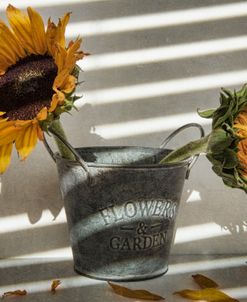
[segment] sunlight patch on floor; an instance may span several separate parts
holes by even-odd
[[[186,203],[190,203],[197,202],[201,201],[201,196],[199,191],[193,190],[190,194],[186,201]]]

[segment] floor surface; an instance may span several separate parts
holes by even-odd
[[[44,258],[40,259],[35,258],[33,259],[14,259],[0,260],[0,296],[6,292],[16,290],[26,290],[28,295],[20,297],[6,297],[5,299],[13,302],[18,301],[26,302],[57,301],[64,302],[70,301],[77,302],[88,301],[92,302],[141,301],[137,299],[132,299],[121,297],[115,294],[109,286],[106,281],[96,280],[81,276],[76,274],[73,269],[73,261],[68,259]],[[247,301],[247,255],[180,255],[171,257],[169,269],[168,273],[160,277],[145,281],[117,283],[132,289],[145,289],[164,297],[166,302],[170,302],[189,301],[172,294],[176,291],[187,288],[192,289],[198,289],[190,275],[197,273],[201,273],[215,280],[220,286],[225,293],[242,302]],[[56,279],[60,279],[61,283],[54,295],[50,291],[51,282]]]

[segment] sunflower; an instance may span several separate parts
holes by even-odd
[[[65,14],[59,21],[57,25],[49,19],[46,29],[40,14],[31,7],[27,7],[27,14],[9,4],[6,11],[10,27],[0,20],[0,133],[0,173],[4,172],[10,164],[12,150],[14,145],[21,159],[26,159],[36,145],[37,141],[44,139],[44,133],[53,122],[57,120],[62,112],[68,111],[73,107],[73,103],[76,97],[73,94],[77,84],[78,73],[77,60],[82,59],[86,54],[80,50],[81,40],[80,38],[70,42],[66,47],[65,35],[65,30],[70,18],[70,13]]]
[[[237,147],[238,147],[237,155],[239,160],[241,164],[241,175],[245,178],[243,179],[247,179],[247,110],[244,110],[240,112],[234,122],[234,127],[236,128],[238,137],[240,138],[240,142],[239,140]]]
[[[220,176],[225,184],[233,188],[239,188],[243,190],[247,193],[247,83],[241,89],[232,91],[222,88],[220,95],[220,104],[218,108],[214,109],[209,109],[198,112],[201,117],[212,119],[212,129],[210,133],[204,137],[196,141],[189,142],[188,144],[168,154],[161,162],[162,163],[176,162],[177,161],[182,160],[194,155],[205,154],[208,159],[212,164],[212,168],[215,173]]]

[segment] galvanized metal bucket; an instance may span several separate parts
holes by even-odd
[[[52,152],[47,144],[48,150],[56,162],[59,176],[61,191],[65,206],[74,260],[74,265],[76,272],[94,278],[108,280],[140,280],[152,278],[165,273],[168,268],[168,258],[174,235],[174,224],[185,179],[188,178],[189,172],[196,159],[195,157],[178,163],[162,165],[158,163],[170,150],[164,149],[167,143],[180,131],[189,127],[198,127],[202,137],[204,132],[201,126],[193,123],[183,126],[169,136],[162,144],[160,148],[134,147],[129,146],[121,147],[100,147],[74,148],[60,136],[55,133],[70,149],[76,157],[76,161],[67,160]]]

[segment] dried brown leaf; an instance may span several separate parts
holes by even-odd
[[[217,289],[213,288],[205,288],[207,289],[195,290],[191,290],[187,289],[177,292],[173,293],[176,294],[177,294],[184,298],[187,298],[193,300],[204,300],[208,302],[239,302],[239,301],[233,298],[232,298],[221,291]]]
[[[10,296],[23,296],[27,294],[27,291],[25,290],[16,290],[14,291],[10,291],[6,292],[2,295],[2,299],[3,299]]]
[[[53,280],[51,286],[51,293],[54,294],[56,293],[56,289],[61,283],[61,281],[59,280]]]
[[[195,274],[197,275],[192,275],[192,276],[194,280],[202,289],[205,288],[218,288],[219,286],[216,282],[209,278],[201,274]]]
[[[158,301],[164,300],[166,299],[160,296],[145,290],[134,290],[109,282],[108,283],[111,287],[115,293],[121,296],[130,298],[141,299],[145,300]]]

